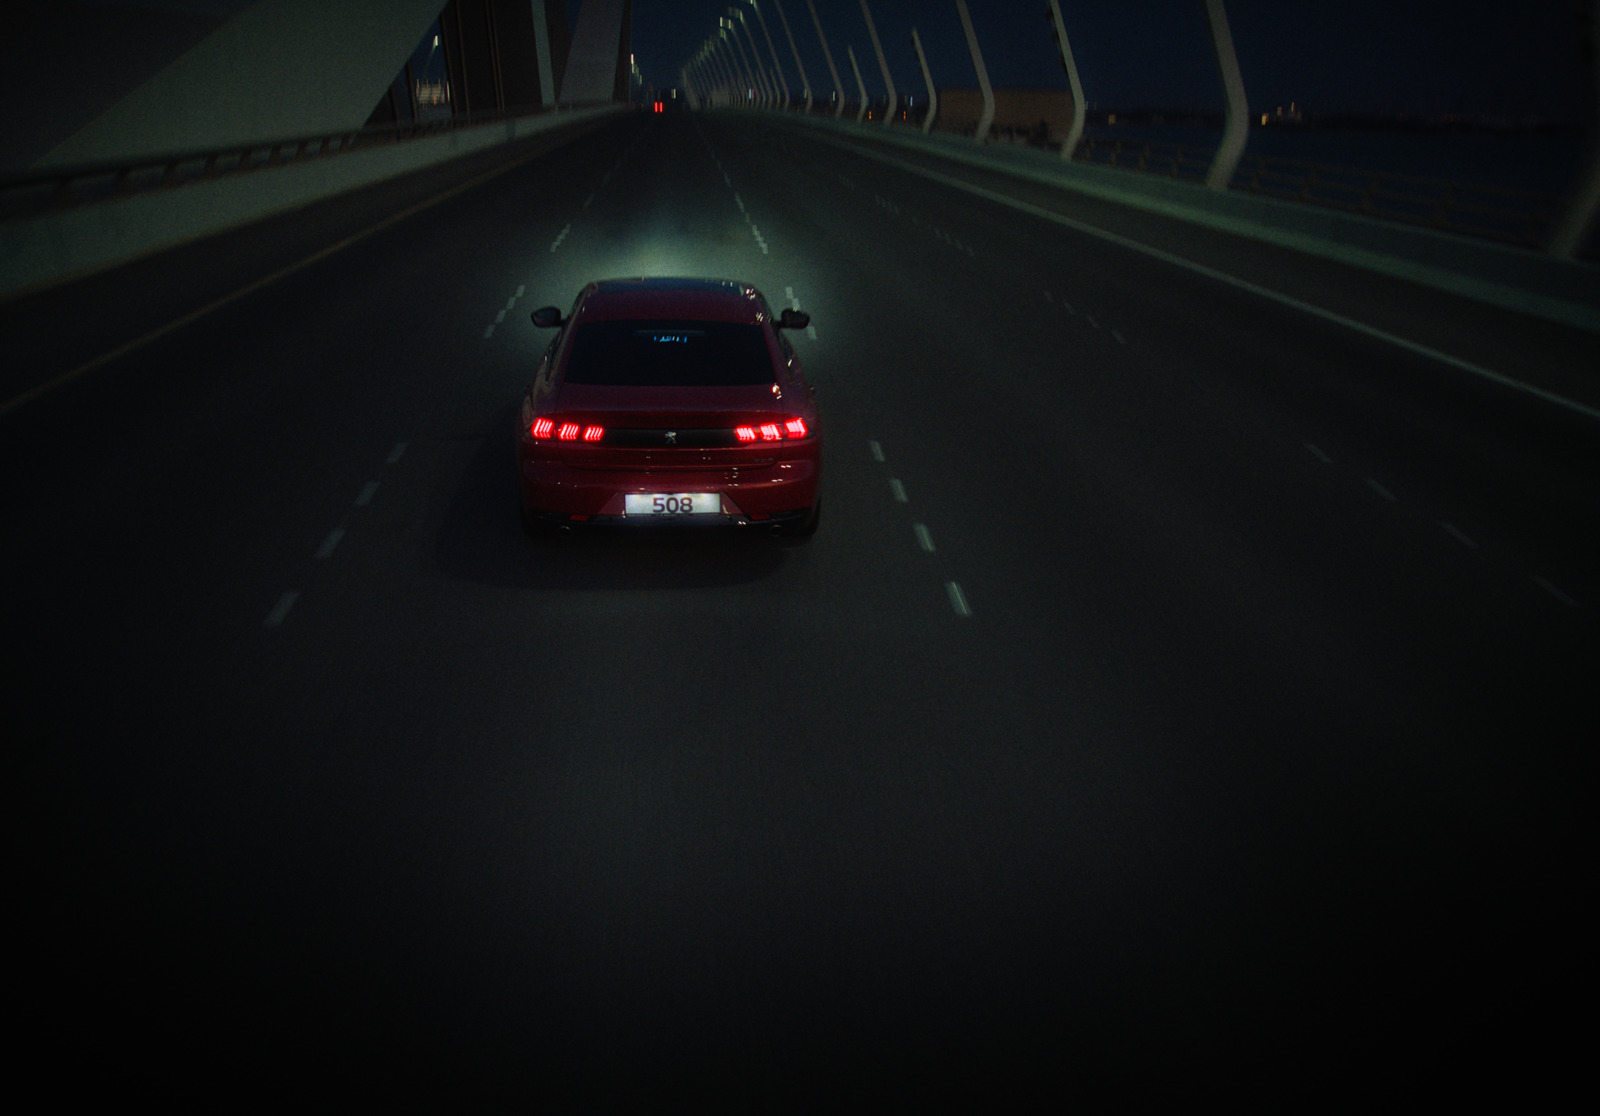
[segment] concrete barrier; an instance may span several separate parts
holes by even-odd
[[[121,264],[135,258],[490,147],[600,117],[628,111],[623,104],[508,119],[408,141],[176,187],[0,223],[0,298],[9,298]]]
[[[944,160],[1009,175],[1382,273],[1493,305],[1600,333],[1600,267],[1482,240],[1318,206],[1240,193],[1211,191],[1201,185],[1141,172],[1063,161],[1056,152],[1005,145],[978,146],[969,138],[914,132],[909,129],[858,127],[854,123],[776,113],[770,119],[884,147],[935,155]]]

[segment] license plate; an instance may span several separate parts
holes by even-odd
[[[626,494],[624,512],[628,515],[662,515],[717,514],[721,513],[721,499],[718,493],[670,493]]]

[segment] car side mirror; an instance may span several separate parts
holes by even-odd
[[[777,329],[803,329],[810,325],[810,317],[808,313],[792,309],[785,309],[780,316],[779,320],[774,324]]]
[[[530,316],[532,323],[539,328],[553,328],[561,326],[563,323],[559,309],[555,307],[544,307],[533,311]]]

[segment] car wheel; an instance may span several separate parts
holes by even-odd
[[[807,539],[815,534],[820,521],[821,501],[819,497],[805,517],[794,525],[785,529],[784,534],[789,537]]]
[[[550,540],[555,537],[558,532],[555,526],[524,508],[520,514],[521,525],[524,533],[529,539],[542,542]]]

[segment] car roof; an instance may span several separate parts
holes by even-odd
[[[609,279],[593,284],[576,315],[576,321],[602,321],[646,318],[733,322],[757,324],[765,320],[764,301],[753,286],[738,281],[695,278],[650,277]]]

